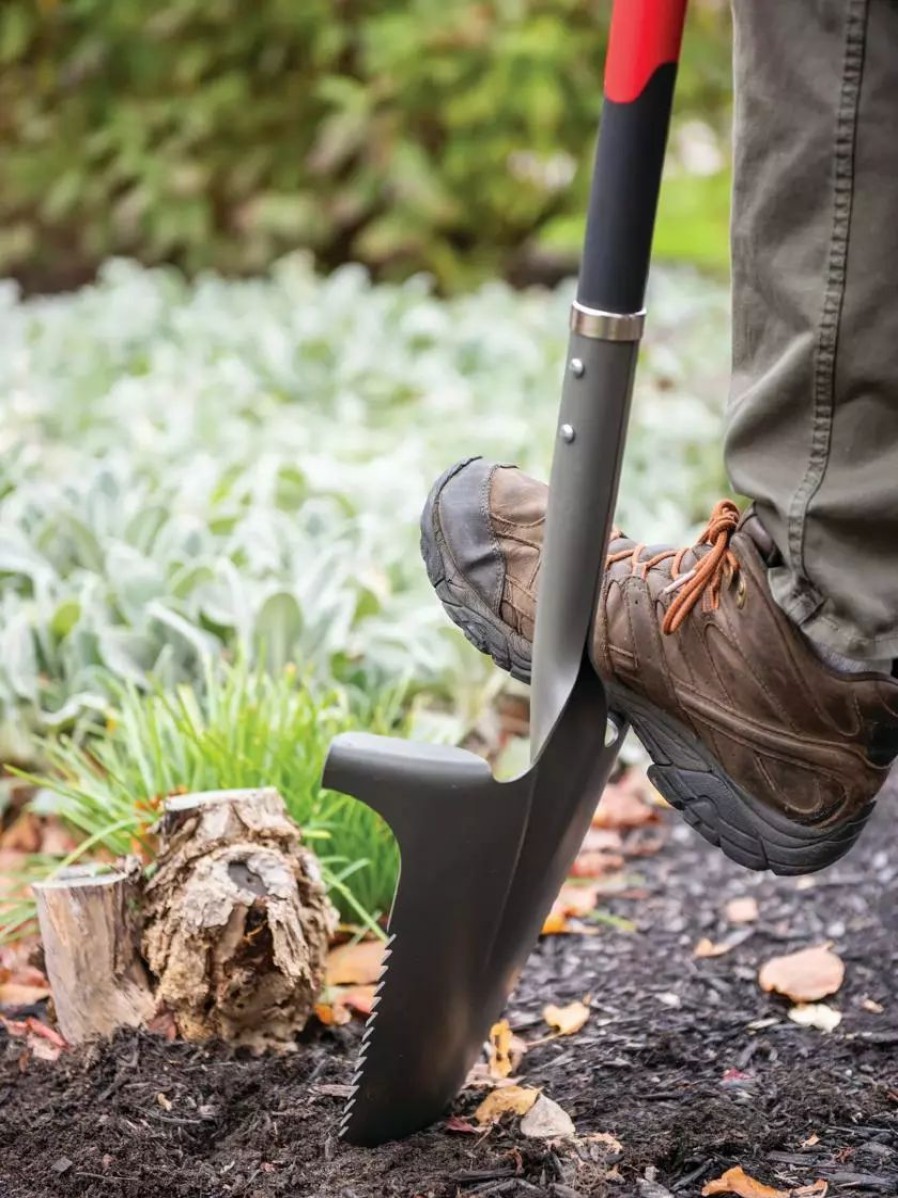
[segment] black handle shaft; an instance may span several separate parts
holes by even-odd
[[[579,303],[587,307],[617,313],[635,313],[643,307],[649,267],[652,241],[673,100],[677,68],[675,62],[659,66],[640,95],[630,102],[621,103],[605,97],[589,202],[586,235],[577,296]]]

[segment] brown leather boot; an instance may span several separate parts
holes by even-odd
[[[867,820],[898,747],[898,680],[880,673],[842,674],[825,665],[770,595],[766,571],[775,549],[752,512],[740,520],[735,504],[721,500],[696,546],[680,550],[639,545],[614,529],[592,635],[591,659],[607,686],[612,708],[627,718],[653,760],[650,776],[655,786],[705,838],[743,865],[787,875],[816,871],[838,859],[851,847]],[[511,468],[471,458],[452,467],[435,484],[422,515],[422,548],[429,576],[450,617],[476,646],[516,677],[529,682],[530,656],[548,487]]]

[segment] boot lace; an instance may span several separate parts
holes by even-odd
[[[643,543],[607,556],[607,564],[611,565],[630,559],[633,574],[645,579],[650,569],[673,558],[670,573],[672,581],[662,594],[676,593],[662,621],[662,632],[667,635],[675,633],[703,596],[707,610],[716,610],[719,605],[721,589],[735,578],[739,570],[739,561],[728,545],[740,519],[739,510],[732,501],[724,499],[715,504],[708,523],[694,546],[680,549],[665,549],[641,561],[641,555],[648,547]],[[681,572],[685,555],[706,545],[711,547],[689,571]],[[620,536],[619,531],[615,529],[611,536]]]

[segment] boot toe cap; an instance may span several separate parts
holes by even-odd
[[[431,582],[435,585],[450,572],[474,591],[491,612],[499,613],[505,579],[505,565],[490,517],[490,488],[497,464],[476,456],[457,463],[442,474],[432,488],[424,507],[421,520],[422,549]]]

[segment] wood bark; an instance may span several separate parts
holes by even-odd
[[[59,872],[54,878],[34,886],[46,965],[60,1030],[70,1045],[111,1034],[121,1026],[140,1026],[149,1020],[156,1009],[149,980],[138,950],[139,933],[134,915],[138,901],[139,864],[135,863],[114,869],[96,865],[74,866]]]
[[[337,916],[326,895],[316,857],[301,845],[299,832],[276,789],[262,789],[186,795],[168,801],[160,829],[158,865],[145,890],[143,954],[157,981],[157,998],[173,1017],[179,1032],[187,1039],[204,1040],[214,1037],[258,1051],[289,1048],[311,1013],[323,982],[329,941]]]

